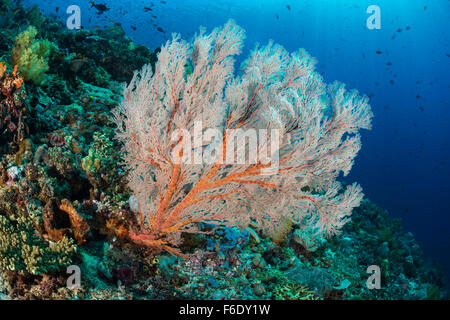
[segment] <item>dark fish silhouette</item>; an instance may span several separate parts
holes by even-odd
[[[145,12],[152,11],[152,8],[146,7],[144,7],[144,10]]]
[[[376,54],[382,54],[382,53],[379,49],[378,51],[377,49]]]
[[[161,27],[157,27],[157,30],[162,33],[166,33],[165,32]]]
[[[288,10],[292,10],[291,9],[290,5],[286,5],[286,7]]]
[[[91,7],[95,7],[98,11],[97,14],[102,14],[106,11],[110,10],[110,8],[109,8],[104,4],[96,4],[92,1],[89,1],[89,2],[91,5]]]
[[[386,65],[388,66],[392,66],[392,63],[391,62],[387,62]]]

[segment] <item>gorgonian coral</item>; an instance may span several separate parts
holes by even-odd
[[[270,233],[287,220],[311,230],[319,237],[336,235],[348,220],[353,208],[359,204],[363,196],[360,186],[355,183],[345,189],[335,180],[341,172],[347,175],[361,146],[359,130],[371,128],[372,113],[366,97],[362,97],[355,91],[346,91],[343,84],[337,82],[327,86],[314,68],[316,61],[303,49],[290,54],[282,47],[271,42],[267,46],[255,49],[242,66],[242,72],[238,77],[233,76],[234,56],[240,54],[245,32],[230,20],[225,26],[206,35],[203,29],[190,44],[175,36],[162,47],[154,73],[148,65],[137,73],[124,91],[124,100],[114,111],[113,119],[117,125],[117,138],[123,142],[126,153],[124,162],[129,170],[129,185],[136,197],[139,210],[139,225],[128,234],[136,243],[165,249],[173,253],[180,254],[173,246],[179,244],[181,232],[199,232],[198,223],[203,222],[243,227],[254,226]]]

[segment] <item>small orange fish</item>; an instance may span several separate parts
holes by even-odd
[[[99,29],[101,27],[97,25],[96,25],[92,27],[95,29]]]

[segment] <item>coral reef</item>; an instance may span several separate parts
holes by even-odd
[[[23,121],[22,123],[23,109],[22,105],[25,99],[25,92],[23,89],[23,78],[17,73],[17,66],[15,66],[13,71],[10,75],[7,71],[7,66],[0,61],[0,139],[2,139],[2,132],[5,126],[10,133],[16,133],[15,138],[16,142],[22,141],[23,135]],[[7,139],[4,136],[3,139]]]
[[[0,216],[0,269],[3,270],[24,272],[34,274],[48,273],[61,270],[71,264],[71,256],[75,250],[73,242],[67,238],[63,238],[54,243],[46,243],[36,235],[33,220],[30,218],[20,217],[15,220],[9,219],[4,216]]]
[[[38,7],[26,8],[17,2],[0,1],[0,148],[0,299],[290,299],[442,299],[446,297],[441,275],[427,263],[412,235],[402,231],[400,222],[391,220],[386,212],[366,199],[348,205],[345,212],[352,213],[352,220],[342,224],[341,234],[331,238],[318,237],[315,228],[308,229],[301,219],[291,219],[290,215],[277,219],[273,230],[262,230],[253,217],[245,224],[223,224],[219,219],[195,224],[199,233],[178,232],[179,248],[185,259],[137,243],[130,238],[130,231],[139,231],[142,226],[139,215],[142,199],[128,183],[135,177],[124,163],[124,145],[116,139],[115,125],[110,113],[122,104],[123,82],[142,85],[154,80],[151,75],[164,73],[164,80],[170,75],[157,60],[169,62],[167,52],[188,45],[177,38],[162,49],[151,52],[145,47],[134,45],[118,24],[104,29],[69,31],[62,23],[41,14]],[[219,102],[225,97],[212,84],[222,82],[222,77],[210,78],[210,82],[202,83],[199,75],[208,71],[212,64],[198,65],[209,51],[202,37],[193,45],[199,55],[196,65],[190,57],[170,66],[179,71],[176,92],[182,87],[194,104],[213,108],[224,108],[222,103],[213,104],[216,94]],[[235,81],[231,91],[254,93],[260,79],[253,74],[256,67],[268,67],[258,59],[283,51],[272,44],[264,51],[255,51],[246,66],[249,70],[246,84]],[[370,290],[366,287],[367,265],[378,264],[382,271],[382,290]],[[365,103],[352,94],[344,93],[342,86],[331,86],[320,96],[337,98],[336,104],[347,101]],[[82,273],[81,288],[73,289],[66,286],[68,265],[78,265]],[[282,54],[291,67],[309,67],[311,62],[302,50],[298,61]],[[311,182],[300,191],[314,199],[324,197],[323,191]],[[201,91],[197,85],[212,86],[209,97],[188,95],[189,89]],[[322,82],[316,73],[311,73],[304,85],[319,88]],[[280,96],[272,95],[286,105],[294,103],[291,90],[287,90]],[[164,128],[179,126],[183,117],[167,117]],[[351,156],[333,169],[349,169]],[[317,114],[320,119],[333,119],[329,110]],[[160,93],[160,98],[170,107],[172,96]],[[231,76],[230,61],[225,58],[224,73]],[[322,124],[329,129],[339,125],[338,120]],[[132,74],[146,66],[140,80]],[[192,186],[187,185],[180,193],[182,199]],[[288,78],[280,76],[276,83],[282,86]],[[281,208],[287,203],[278,198],[274,202]],[[314,205],[308,204],[311,214],[317,217]],[[343,201],[345,193],[339,192],[334,196]],[[334,135],[334,148],[342,140]],[[138,144],[144,144],[146,134],[139,139]],[[336,178],[332,173],[326,181],[331,182]],[[126,141],[134,143],[131,132]],[[162,147],[171,148],[167,140]],[[343,190],[354,187],[343,184]]]

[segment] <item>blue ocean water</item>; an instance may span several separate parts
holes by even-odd
[[[246,46],[240,60],[258,43],[265,44],[270,38],[292,52],[302,46],[319,60],[318,69],[327,82],[339,80],[369,96],[375,117],[373,130],[363,132],[363,147],[347,180],[360,182],[368,198],[389,211],[390,215],[402,219],[405,230],[412,232],[428,256],[443,266],[446,273],[450,274],[450,204],[449,200],[450,163],[450,89],[450,42],[448,22],[450,18],[450,0],[316,0],[312,1],[300,0],[206,0],[126,1],[97,0],[94,4],[105,4],[109,10],[100,12],[87,1],[57,0],[25,0],[26,5],[38,4],[45,13],[56,15],[63,21],[69,18],[65,8],[74,4],[81,8],[81,21],[83,28],[92,29],[119,23],[135,42],[155,49],[170,38],[173,31],[179,33],[185,38],[190,38],[203,26],[210,30],[232,18],[247,31]],[[381,29],[368,29],[366,22],[370,15],[366,10],[371,4],[380,7]]]

